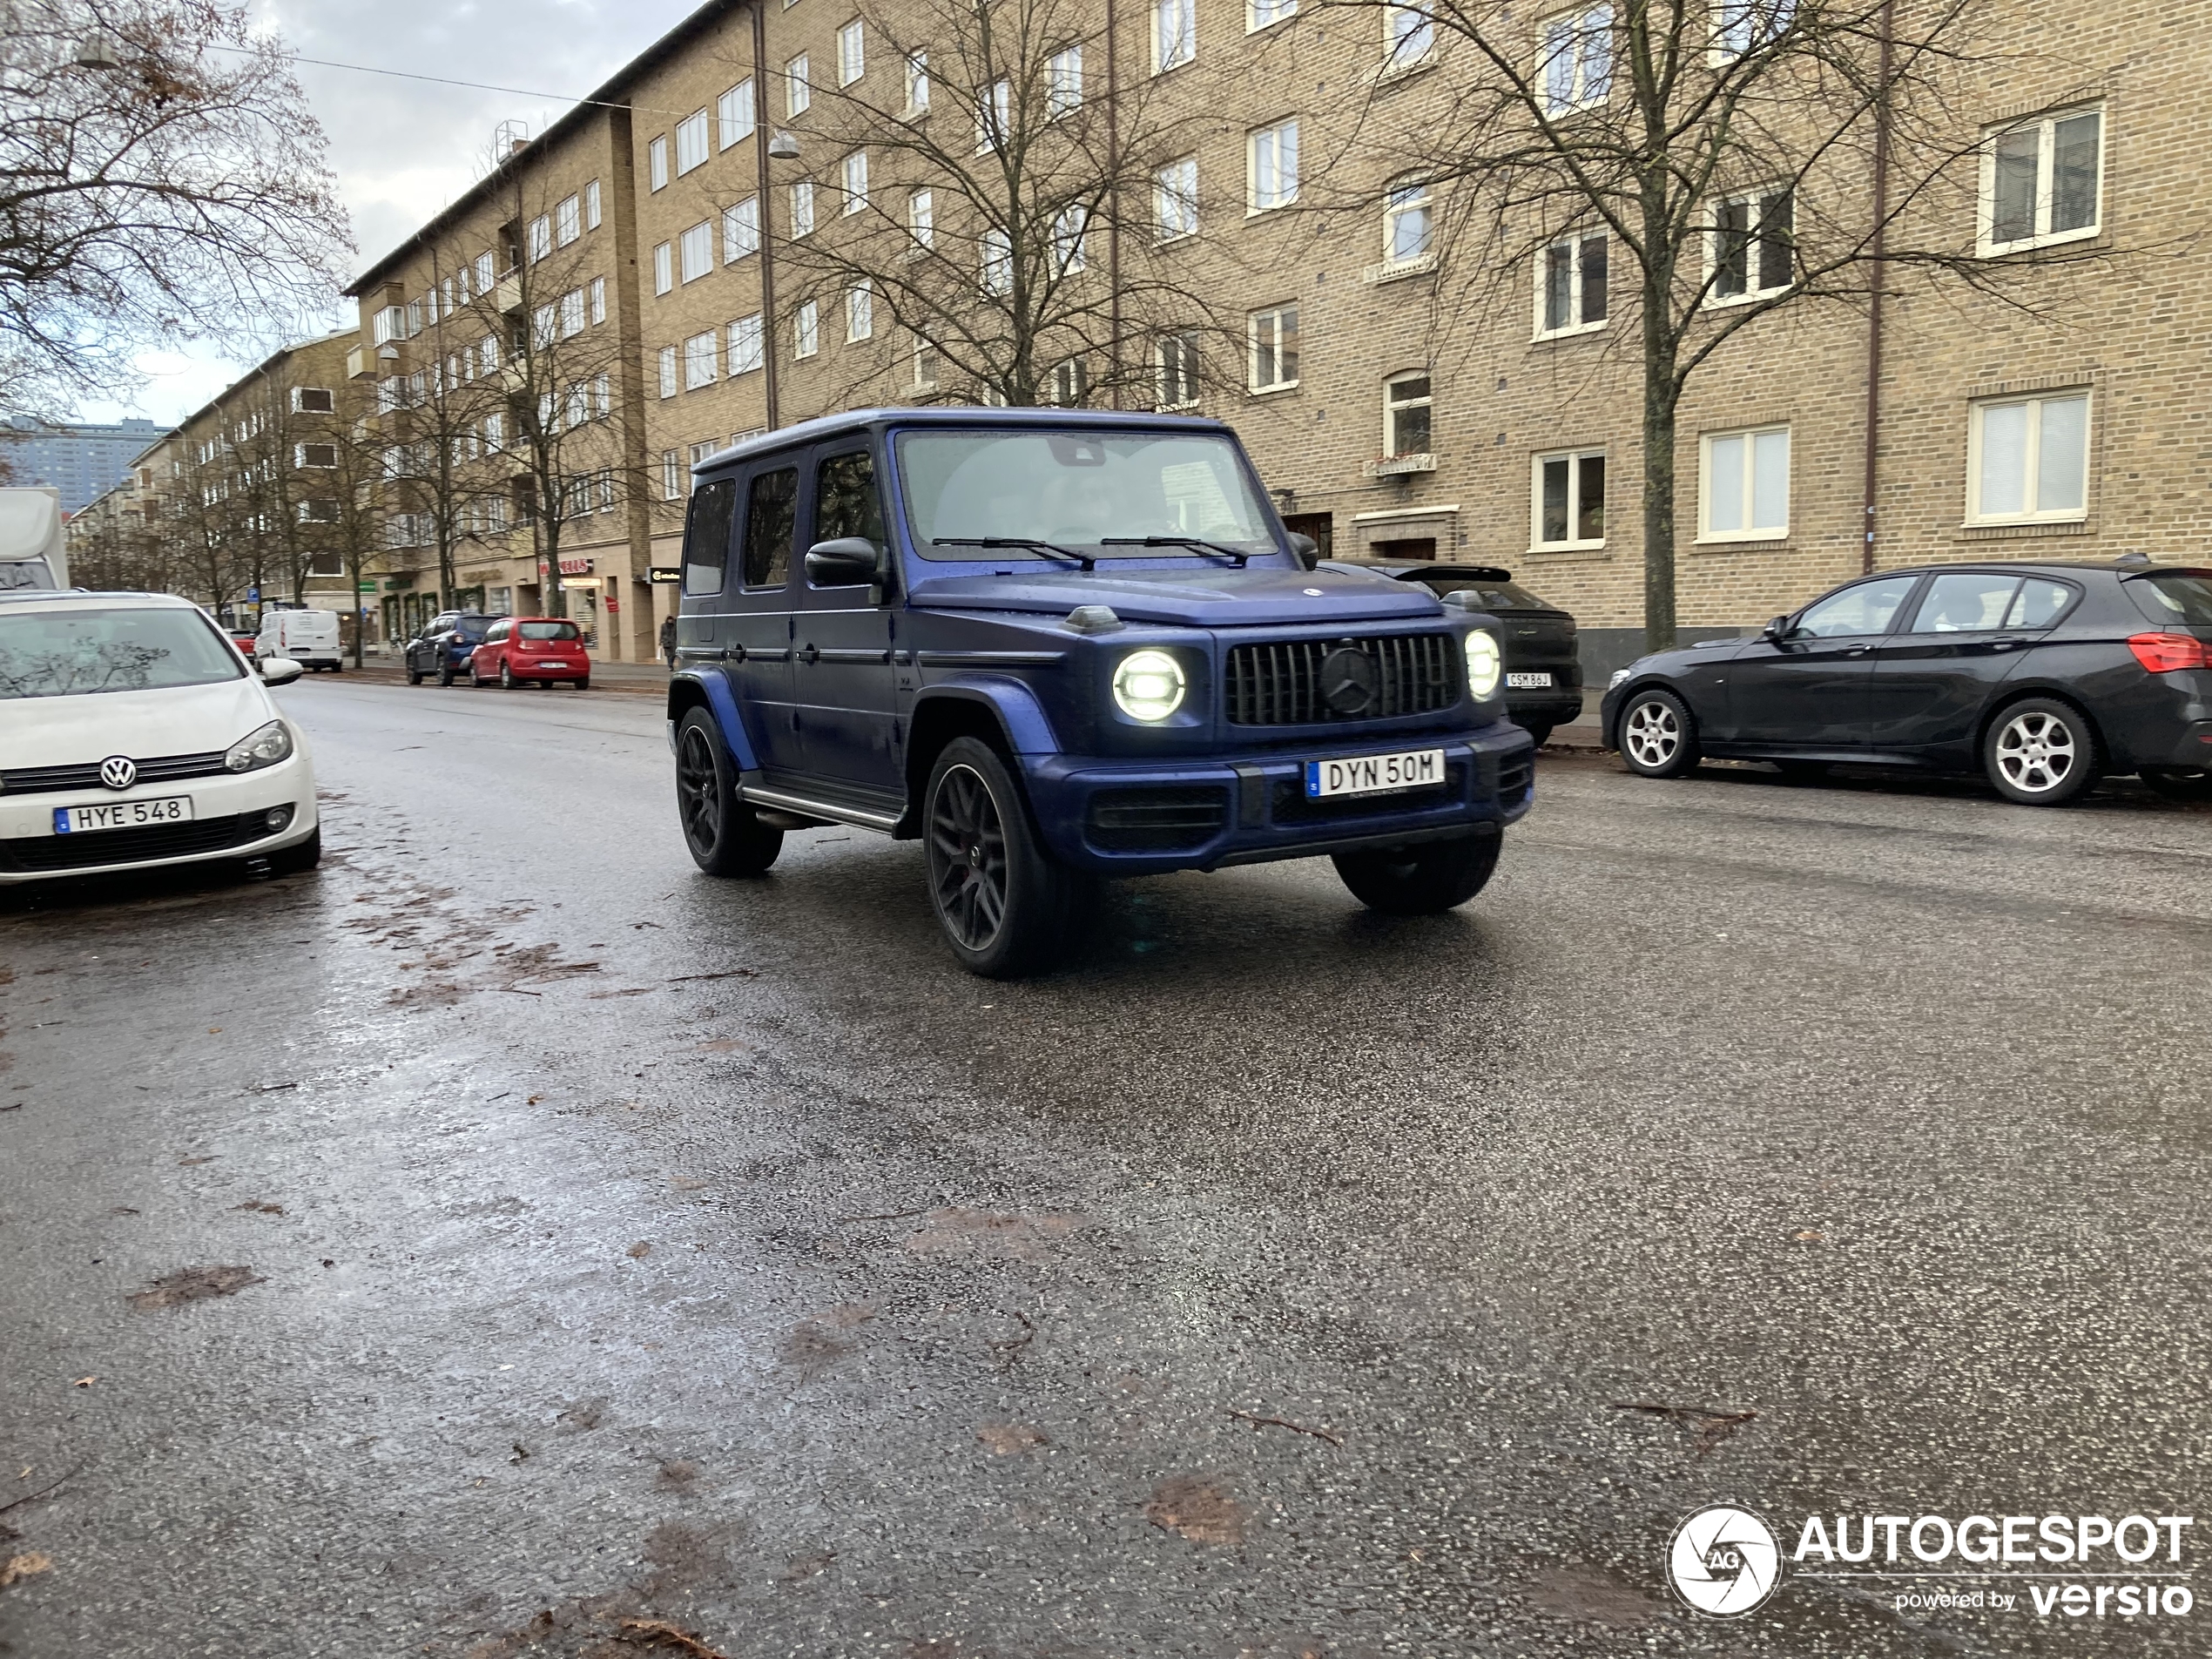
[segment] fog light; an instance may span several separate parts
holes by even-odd
[[[294,808],[290,804],[270,808],[264,816],[266,826],[269,833],[278,833],[287,827],[293,817]]]

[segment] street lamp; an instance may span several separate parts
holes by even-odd
[[[775,132],[769,141],[766,152],[769,158],[775,159],[799,159],[801,152],[799,142],[795,135],[786,129]]]
[[[122,65],[112,43],[105,34],[96,32],[85,37],[78,46],[74,61],[76,66],[90,70],[109,71],[119,70]]]

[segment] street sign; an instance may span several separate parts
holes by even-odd
[[[373,581],[361,581],[357,584],[359,592],[365,594],[372,594],[376,591],[376,583]]]
[[[259,603],[261,597],[260,591],[257,586],[248,588],[246,597],[249,603]]]

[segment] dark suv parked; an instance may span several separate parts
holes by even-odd
[[[966,408],[866,411],[802,424],[715,456],[697,468],[685,546],[677,673],[668,706],[681,825],[696,862],[713,874],[759,874],[774,860],[786,830],[834,821],[923,840],[934,909],[955,954],[974,972],[1002,976],[1041,968],[1065,944],[1096,879],[1327,854],[1356,898],[1393,914],[1439,912],[1472,898],[1494,868],[1502,828],[1527,811],[1532,772],[1528,736],[1505,718],[1501,636],[1494,620],[1418,587],[1312,569],[1312,545],[1288,536],[1231,430],[1213,421],[1059,411]]]
[[[1569,613],[1548,604],[1514,582],[1511,571],[1495,567],[1387,559],[1326,563],[1323,568],[1374,572],[1394,580],[1419,583],[1441,597],[1464,592],[1470,605],[1498,618],[1503,628],[1507,705],[1511,718],[1528,731],[1538,747],[1545,743],[1556,725],[1574,721],[1580,714],[1583,698],[1575,619]]]
[[[1689,769],[1703,756],[1770,759],[1784,770],[1813,774],[1838,761],[1982,772],[2006,799],[2054,806],[2076,798],[2102,773],[2137,772],[2153,787],[2180,799],[2212,799],[2212,570],[2158,566],[2134,554],[2111,563],[1949,564],[1885,572],[1849,583],[1768,625],[1756,639],[1712,641],[1645,658],[1618,673],[1603,702],[1604,737],[1637,772],[1664,778]]]
[[[441,685],[451,685],[455,678],[468,674],[474,651],[496,618],[474,612],[444,612],[435,617],[404,646],[404,664],[408,685],[420,685],[426,676],[435,676]]]

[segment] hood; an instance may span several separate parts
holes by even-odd
[[[1258,625],[1439,617],[1444,608],[1426,588],[1335,572],[1217,566],[1192,570],[1116,571],[1109,562],[1097,570],[1052,570],[999,576],[964,576],[921,580],[913,585],[908,602],[916,608],[1064,614],[1080,604],[1107,604],[1126,621],[1217,628]]]
[[[274,706],[258,678],[244,678],[203,685],[12,700],[0,705],[0,768],[51,766],[96,761],[119,753],[137,759],[225,750],[274,717]]]

